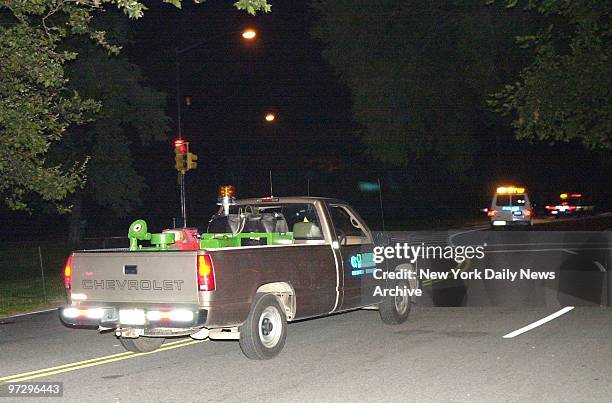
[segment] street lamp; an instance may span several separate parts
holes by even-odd
[[[265,118],[266,122],[272,123],[275,119],[275,115],[273,113],[270,113],[266,114]]]
[[[255,38],[257,34],[253,29],[247,29],[242,32],[242,36],[244,39],[251,40]]]
[[[177,130],[178,140],[183,140],[182,131],[181,105],[180,82],[180,55],[207,43],[211,40],[223,36],[236,34],[237,30],[230,32],[210,37],[205,40],[183,48],[175,48],[176,86],[177,118]],[[181,204],[181,212],[183,220],[183,228],[186,228],[187,224],[186,198],[185,185],[185,172],[179,172],[179,180]],[[254,39],[257,35],[255,30],[251,29],[246,29],[241,34],[242,38],[249,41]]]
[[[184,48],[175,48],[176,84],[177,119],[177,130],[178,138],[182,140],[182,121],[181,106],[180,83],[180,64],[179,57],[180,55],[205,44],[211,40],[220,37],[235,34],[240,31],[234,31],[222,34],[211,37],[205,40]],[[243,39],[250,41],[254,39],[257,35],[256,31],[250,28],[242,31],[241,35]]]

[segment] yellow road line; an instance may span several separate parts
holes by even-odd
[[[151,354],[169,350],[186,346],[202,342],[198,340],[184,339],[166,344],[154,351],[145,353],[141,353],[125,352],[67,364],[29,372],[17,374],[0,378],[0,383],[11,382],[19,382],[38,378],[95,366]]]

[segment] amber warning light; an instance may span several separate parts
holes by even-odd
[[[235,188],[231,185],[224,185],[219,187],[219,198],[230,197],[236,196],[235,195]]]
[[[500,194],[524,194],[525,190],[525,188],[521,187],[508,186],[506,187],[498,187],[497,189],[497,193]]]

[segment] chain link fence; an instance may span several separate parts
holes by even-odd
[[[57,306],[65,302],[66,298],[63,274],[64,264],[71,251],[78,249],[88,249],[126,247],[128,243],[127,237],[109,237],[105,238],[87,238],[78,243],[60,242],[17,243],[4,245],[0,249],[0,316],[46,307]]]

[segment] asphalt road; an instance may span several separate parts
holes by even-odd
[[[29,381],[64,382],[64,400],[73,401],[405,401],[609,401],[612,391],[612,342],[612,310],[608,308],[578,308],[548,323],[512,339],[503,339],[503,335],[550,314],[550,309],[468,308],[415,307],[408,322],[398,326],[382,325],[376,311],[359,311],[291,324],[285,349],[277,358],[267,361],[251,361],[243,357],[236,342],[196,342],[168,350],[145,355],[124,354],[125,359],[87,366],[77,366],[71,371],[38,377]],[[87,330],[71,330],[60,325],[55,311],[5,320],[0,325],[0,378],[124,352],[113,335]]]
[[[460,306],[546,306],[550,307],[571,305],[578,306],[610,306],[610,297],[612,258],[612,231],[541,231],[539,226],[534,226],[530,231],[505,231],[473,230],[453,232],[448,238],[453,245],[485,245],[485,258],[471,260],[464,271],[471,272],[481,272],[488,270],[500,275],[509,272],[520,273],[527,270],[533,273],[534,278],[527,279],[518,277],[514,282],[503,279],[464,280],[446,286],[463,289],[465,297]],[[444,296],[451,295],[445,291]]]
[[[376,311],[363,310],[290,324],[285,348],[279,356],[270,361],[250,361],[242,355],[237,342],[168,340],[160,351],[142,355],[126,353],[112,334],[100,334],[94,330],[73,330],[61,325],[55,312],[0,319],[0,390],[8,382],[63,382],[65,401],[378,401],[594,401],[609,402],[612,395],[612,310],[609,306],[610,232],[554,233],[508,231],[494,232],[476,229],[426,234],[432,244],[443,242],[454,245],[487,244],[486,258],[459,266],[465,272],[486,268],[519,270],[528,267],[538,272],[554,271],[556,280],[509,282],[505,280],[470,280],[431,282],[424,284],[425,297],[418,300],[407,323],[397,326],[383,325]],[[573,310],[513,338],[502,337],[552,314],[567,305],[576,306]]]

